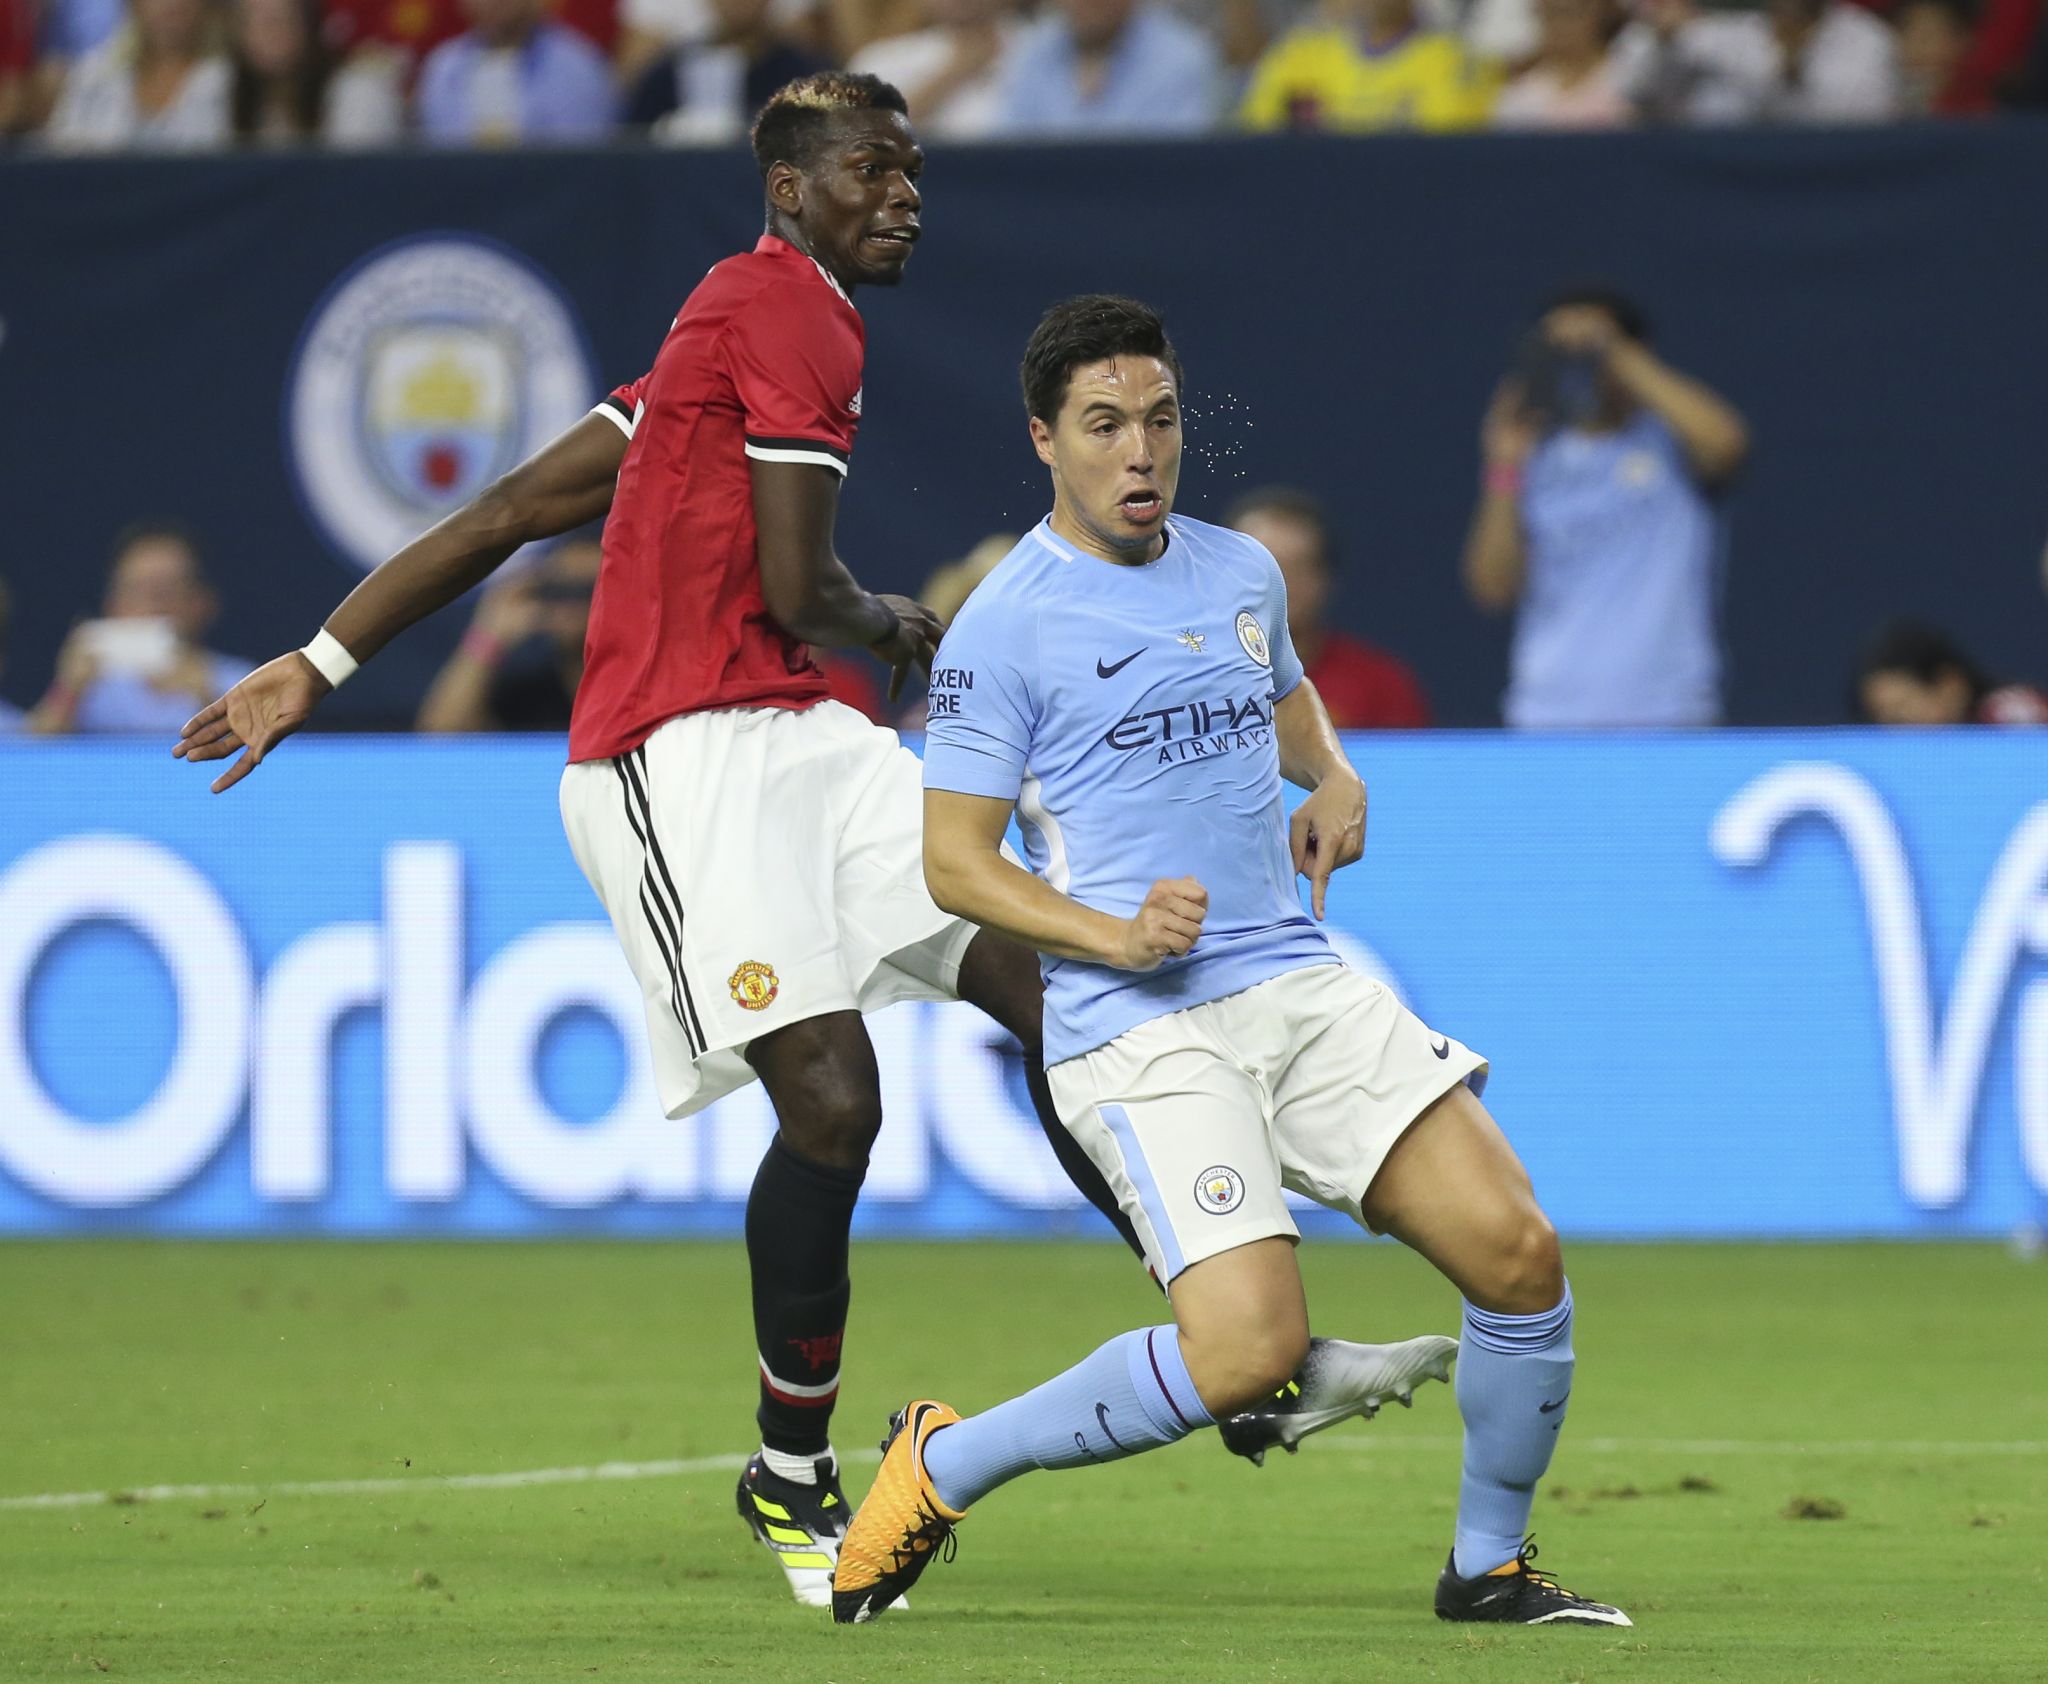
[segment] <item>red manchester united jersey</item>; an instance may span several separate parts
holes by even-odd
[[[617,756],[640,744],[665,720],[690,712],[737,707],[805,708],[828,697],[828,685],[803,643],[787,635],[768,615],[760,584],[749,459],[815,463],[844,474],[859,418],[864,350],[863,324],[843,290],[812,260],[778,237],[764,236],[753,251],[717,264],[684,304],[647,375],[598,406],[630,437],[607,524],[570,736],[570,758],[579,761]]]

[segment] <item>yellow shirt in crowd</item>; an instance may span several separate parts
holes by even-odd
[[[1471,57],[1456,36],[1417,30],[1378,52],[1367,50],[1351,28],[1322,26],[1296,30],[1275,43],[1257,64],[1240,113],[1244,126],[1256,130],[1308,127],[1351,132],[1401,128],[1447,130],[1484,125],[1496,90],[1492,70]]]

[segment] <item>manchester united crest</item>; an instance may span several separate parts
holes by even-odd
[[[777,998],[780,983],[772,966],[756,961],[747,961],[740,964],[729,977],[728,984],[732,999],[744,1010],[763,1011]]]

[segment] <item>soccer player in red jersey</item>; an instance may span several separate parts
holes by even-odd
[[[717,264],[682,307],[649,373],[393,557],[354,590],[307,647],[270,661],[188,722],[174,753],[199,762],[239,755],[211,787],[229,789],[304,723],[322,698],[400,632],[477,585],[521,546],[609,515],[560,797],[567,834],[642,984],[655,1072],[666,1112],[679,1118],[758,1077],[780,1122],[751,1191],[745,1220],[759,1361],[761,1448],[740,1479],[739,1511],[807,1605],[825,1607],[847,1510],[828,1436],[847,1309],[849,1223],[881,1116],[878,1071],[861,1014],[903,998],[967,999],[1017,1037],[1038,1118],[1070,1179],[1138,1247],[1106,1184],[1057,1120],[1040,1062],[1042,984],[1034,953],[939,911],[923,884],[920,763],[888,732],[833,699],[806,646],[869,649],[897,675],[931,655],[939,627],[919,603],[864,591],[834,552],[836,501],[859,419],[864,337],[852,290],[899,281],[919,233],[921,157],[898,91],[872,77],[827,72],[779,90],[754,126],[769,226],[754,250]],[[1286,1414],[1232,1447],[1251,1456],[1395,1395],[1384,1369],[1369,1362],[1287,1395]]]
[[[1047,1137],[1065,1147],[1039,1069],[1040,982],[1035,955],[938,911],[922,882],[920,767],[894,735],[833,700],[806,646],[869,650],[896,674],[929,657],[939,626],[919,603],[863,590],[833,549],[837,498],[859,420],[864,338],[853,289],[899,282],[919,234],[921,158],[899,92],[877,79],[830,73],[788,85],[762,111],[753,138],[767,197],[767,231],[753,250],[717,264],[682,307],[649,373],[382,565],[343,602],[310,645],[269,662],[190,720],[174,753],[199,762],[239,755],[211,787],[227,790],[305,722],[323,697],[400,632],[477,585],[521,546],[609,514],[561,796],[568,836],[643,985],[654,1066],[665,1109],[678,1118],[759,1077],[781,1125],[753,1185],[746,1216],[759,1359],[762,1448],[742,1477],[739,1509],[805,1602],[824,1607],[846,1509],[828,1436],[847,1307],[849,1222],[882,1113],[877,1068],[861,1013],[904,998],[966,998],[1018,1037]],[[1122,1228],[1111,1194],[1083,1157],[1061,1150],[1069,1175]]]

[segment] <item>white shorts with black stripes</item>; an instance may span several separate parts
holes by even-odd
[[[733,709],[684,715],[668,722],[628,756],[568,765],[560,787],[561,808],[571,848],[608,913],[642,988],[658,1090],[668,1116],[686,1116],[754,1078],[743,1051],[755,1036],[839,1009],[870,1012],[903,999],[953,999],[960,962],[976,928],[939,910],[925,888],[922,865],[921,764],[895,735],[842,704],[828,700],[805,710]]]

